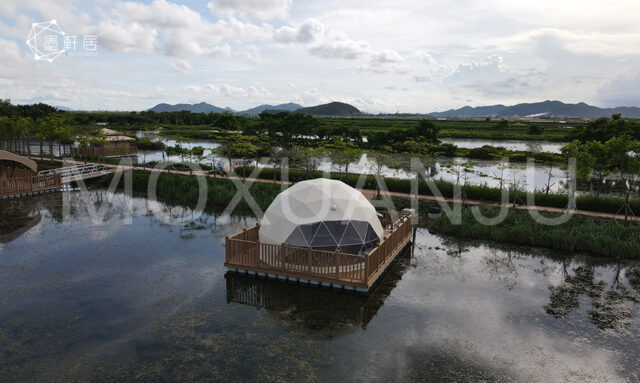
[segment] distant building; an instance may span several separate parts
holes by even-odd
[[[123,135],[119,132],[105,128],[101,128],[100,133],[104,138],[103,142],[94,142],[87,145],[82,145],[76,148],[73,148],[73,154],[87,157],[114,157],[137,156],[137,147],[133,144],[137,139]]]

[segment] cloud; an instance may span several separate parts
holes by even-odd
[[[426,65],[429,70],[433,70],[436,64],[431,54],[422,51],[402,53],[391,49],[385,49],[378,51],[373,51],[368,64],[360,66],[358,70],[364,72],[369,72],[379,74],[389,73],[404,74],[412,73],[417,71],[424,72]]]
[[[340,40],[330,41],[323,42],[323,43],[309,48],[309,53],[312,55],[327,58],[335,58],[352,60],[362,57],[369,52],[369,45],[365,42],[359,42],[347,39]]]
[[[448,86],[451,91],[457,88],[463,88],[474,91],[481,95],[486,97],[507,96],[518,94],[531,87],[531,73],[520,73],[512,70],[505,65],[502,57],[494,55],[482,59],[460,64],[453,68],[449,68],[450,72],[442,81],[442,84]]]
[[[597,97],[604,106],[614,107],[619,106],[640,106],[640,74],[630,77],[622,76],[618,76],[612,80],[597,89]]]
[[[4,65],[0,73],[0,88],[5,89],[11,89],[11,93],[6,96],[16,102],[23,103],[44,102],[72,107],[76,109],[121,109],[125,104],[128,108],[156,96],[156,92],[147,91],[143,86],[137,86],[133,92],[122,86],[112,88],[100,82],[100,78],[96,78],[94,72],[90,76],[74,73],[70,76],[63,75],[56,72],[57,65],[65,65],[57,63],[68,58],[62,56],[52,63],[48,63],[34,60],[32,55],[26,53],[15,42],[0,38],[0,61]]]
[[[284,44],[299,43],[305,44],[317,41],[324,35],[324,25],[314,19],[310,19],[296,27],[284,26],[275,31],[275,37],[276,41]]]
[[[185,60],[180,59],[170,63],[171,68],[177,72],[180,73],[185,74],[189,74],[193,72],[193,67],[189,62]]]
[[[186,6],[162,0],[155,0],[149,4],[129,2],[117,3],[98,25],[95,32],[99,37],[99,44],[110,51],[144,53],[161,52],[170,56],[183,58],[200,56],[229,57],[231,52],[230,42],[241,43],[270,39],[273,33],[273,27],[268,24],[257,25],[234,18],[220,19],[213,23],[205,19],[198,13]]]
[[[158,31],[150,27],[136,23],[126,24],[128,23],[118,23],[111,20],[101,22],[98,26],[99,47],[114,51],[132,53],[151,53],[157,50],[161,46],[157,40]]]
[[[207,5],[208,9],[214,14],[220,14],[220,13],[261,19],[284,18],[288,15],[290,8],[292,4],[292,0],[212,0]]]
[[[309,19],[296,27],[284,26],[275,31],[275,41],[284,44],[300,44],[306,46],[310,55],[326,58],[334,58],[352,60],[362,57],[370,52],[369,44],[363,41],[356,41],[348,38],[341,32],[326,29],[323,24],[313,19]]]
[[[266,64],[270,61],[262,57],[260,50],[257,45],[249,45],[241,47],[238,51],[238,56],[247,61],[253,64],[259,65],[260,64]]]
[[[202,86],[200,85],[190,85],[186,87],[186,91],[199,93],[202,92],[211,94],[213,96],[218,96],[230,98],[261,97],[265,97],[271,95],[271,92],[259,83],[247,86],[246,88],[231,85],[226,83],[216,84],[211,83]]]

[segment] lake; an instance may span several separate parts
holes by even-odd
[[[423,381],[638,381],[640,377],[639,298],[640,266],[637,262],[610,262],[574,254],[561,254],[546,250],[461,241],[430,234],[426,228],[416,228],[415,243],[394,264],[368,296],[277,282],[224,272],[224,237],[256,223],[255,217],[236,216],[223,225],[215,212],[208,212],[193,222],[180,225],[165,224],[153,215],[145,198],[133,197],[134,212],[128,225],[123,212],[125,196],[95,189],[89,193],[69,192],[69,217],[65,220],[61,193],[0,202],[0,382],[99,381],[350,381],[354,382]],[[162,211],[175,217],[190,217],[190,213],[178,207],[160,204]],[[93,217],[86,207],[106,202],[105,217]]]
[[[487,145],[497,147],[503,147],[508,150],[515,151],[546,152],[557,153],[561,153],[561,148],[568,143],[544,141],[505,140],[494,140],[472,139],[456,139],[444,138],[440,140],[446,143],[450,143],[462,148],[470,148],[468,149],[478,148]]]
[[[552,192],[562,192],[565,188],[567,172],[558,166],[551,167],[539,164],[533,165],[532,182],[526,182],[526,166],[522,164],[514,164],[508,169],[503,170],[500,164],[496,161],[470,160],[463,158],[436,158],[432,164],[424,164],[432,168],[431,178],[455,182],[462,170],[467,169],[466,173],[460,175],[460,179],[470,184],[480,185],[485,184],[491,187],[499,187],[502,179],[504,184],[506,180],[516,181],[526,191],[545,190],[548,182]],[[543,141],[536,142],[522,141],[456,140],[442,140],[453,143],[462,147],[480,147],[484,145],[503,146],[513,150],[550,151],[559,151],[563,144]],[[228,160],[222,156],[212,155],[212,150],[220,146],[218,142],[211,140],[196,140],[180,144],[187,149],[199,146],[205,148],[203,156],[207,158],[201,161],[208,164],[222,161],[228,169]],[[139,162],[158,161],[165,160],[179,162],[183,160],[189,162],[188,156],[173,155],[169,156],[159,151],[140,151]],[[376,164],[365,153],[356,161],[349,165],[349,172],[365,174],[375,174]],[[413,174],[405,169],[383,166],[381,172],[383,176],[402,178],[414,178]],[[342,170],[325,157],[318,161],[318,170],[333,172]],[[140,138],[145,137],[158,138],[155,132],[139,131],[135,134]],[[272,167],[268,159],[258,161],[258,167]],[[174,140],[166,140],[166,146],[174,146],[178,143]],[[464,163],[464,166],[457,166],[452,163]],[[551,183],[548,175],[551,171]],[[194,157],[193,162],[200,162]]]

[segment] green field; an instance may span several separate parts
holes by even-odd
[[[498,120],[487,121],[483,119],[469,120],[433,120],[440,129],[439,137],[444,138],[485,139],[496,140],[540,140],[562,142],[569,141],[568,135],[577,124],[561,124],[555,121],[543,122],[511,122],[507,128],[500,126]],[[394,129],[413,129],[421,118],[394,118],[372,117],[344,118],[330,117],[319,117],[321,127],[329,129],[340,128],[359,128],[365,137],[368,132],[383,131]],[[532,124],[544,129],[542,134],[529,134],[529,128]]]

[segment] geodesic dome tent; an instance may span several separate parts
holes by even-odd
[[[383,239],[384,231],[374,207],[359,191],[340,181],[327,179],[316,179],[297,183],[278,195],[266,211],[259,228],[259,238],[262,243],[280,244],[284,243],[291,246],[310,247],[320,250],[332,251],[339,250],[344,253],[363,254],[375,247]]]

